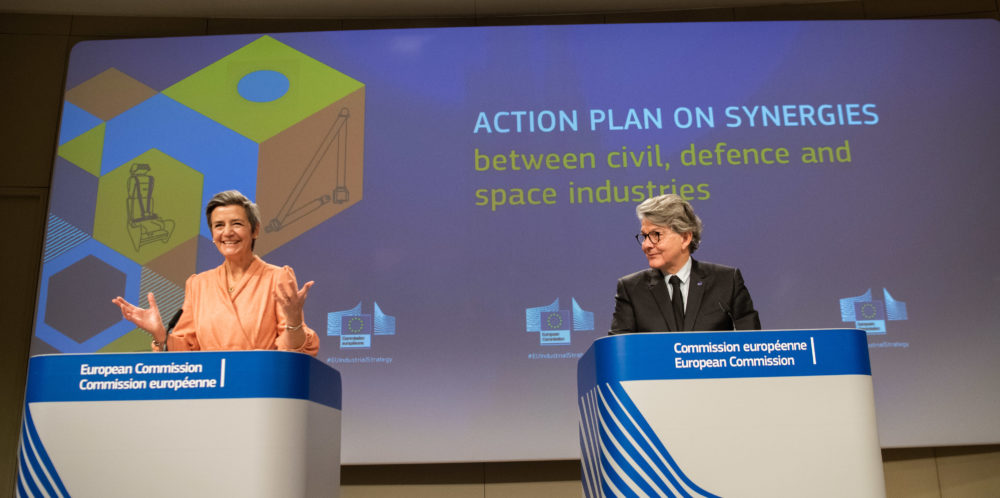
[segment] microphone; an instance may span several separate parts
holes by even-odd
[[[717,302],[721,310],[725,312],[730,319],[733,327],[733,331],[737,331],[735,319],[728,307],[727,307],[720,301],[718,302]]]
[[[178,322],[182,314],[183,310],[182,308],[177,310],[177,311],[169,321],[167,327],[166,331],[168,335]]]

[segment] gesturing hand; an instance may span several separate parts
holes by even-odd
[[[144,309],[131,304],[120,296],[113,299],[112,302],[120,307],[123,318],[131,322],[148,333],[152,335],[155,341],[161,343],[166,340],[166,333],[153,293],[148,293],[149,309]]]
[[[294,272],[289,266],[283,266],[283,274],[279,277],[274,294],[275,301],[281,308],[286,318],[286,324],[293,327],[302,323],[303,319],[303,309],[309,290],[315,281],[310,281],[306,283],[299,289]]]

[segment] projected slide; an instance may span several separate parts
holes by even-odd
[[[306,304],[306,320],[321,336],[320,358],[343,373],[343,463],[377,463],[578,458],[575,363],[593,340],[609,331],[616,278],[647,266],[633,235],[639,230],[633,207],[650,196],[673,192],[691,201],[706,227],[696,258],[740,267],[766,329],[859,328],[868,333],[882,446],[924,446],[998,442],[1000,281],[993,261],[1000,237],[994,199],[1000,158],[999,25],[985,20],[560,26],[358,31],[98,41],[78,43],[70,57],[52,185],[32,354],[149,350],[150,338],[123,319],[110,299],[118,294],[144,306],[151,291],[167,319],[181,306],[186,277],[221,264],[202,214],[208,197],[235,188],[257,201],[264,219],[255,251],[271,264],[292,265],[301,280],[316,280]]]

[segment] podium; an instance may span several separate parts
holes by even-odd
[[[827,330],[678,333],[638,333],[598,338],[578,362],[579,419],[583,488],[586,496],[799,497],[885,497],[883,469],[877,431],[871,375],[865,331]]]
[[[17,489],[18,496],[162,496],[232,496],[251,497],[339,495],[341,403],[341,381],[339,372],[306,354],[274,351],[239,351],[114,354],[77,354],[36,356],[30,359],[20,444]]]

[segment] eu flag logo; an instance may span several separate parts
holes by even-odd
[[[525,331],[530,332],[539,332],[539,345],[569,345],[571,341],[571,331],[594,330],[593,317],[593,312],[589,312],[580,307],[574,297],[572,301],[572,310],[560,310],[558,297],[551,304],[544,306],[525,308]]]
[[[371,314],[359,314],[357,315],[343,315],[341,318],[341,331],[342,335],[351,335],[366,334],[371,335],[373,326]]]
[[[541,331],[570,330],[572,324],[569,310],[563,310],[559,311],[549,311],[541,313]]]
[[[854,303],[856,321],[878,320],[884,320],[886,319],[884,302],[880,301],[870,301],[866,302],[858,302]]]
[[[886,333],[886,309],[883,301],[863,301],[854,303],[854,309],[856,317],[855,325],[858,329],[865,330],[869,335]]]
[[[887,289],[883,288],[884,300],[873,300],[870,287],[865,293],[859,296],[849,297],[840,299],[841,321],[855,323],[856,328],[864,330],[870,335],[885,334],[887,321],[908,320],[907,307],[905,302],[894,299]]]

